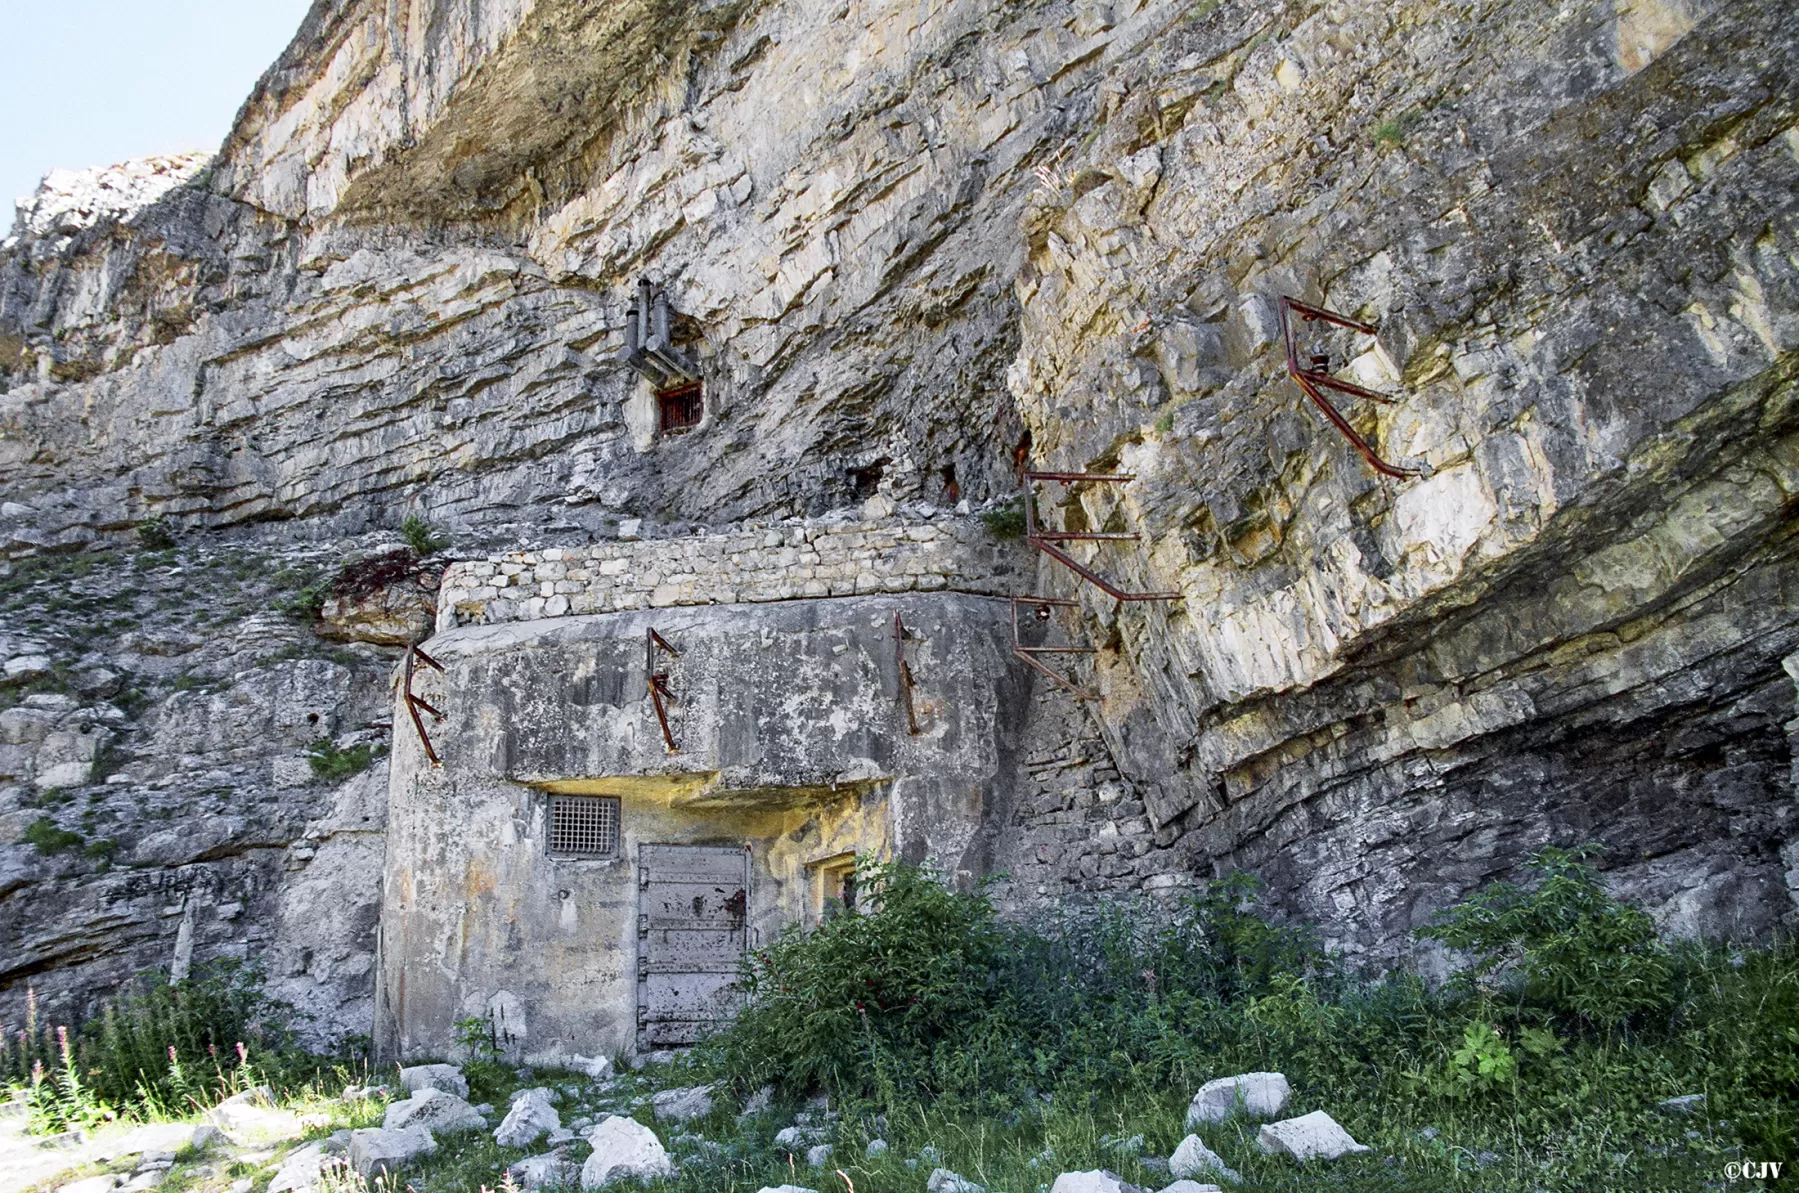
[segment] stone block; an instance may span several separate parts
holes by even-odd
[[[1182,1140],[1168,1160],[1170,1174],[1177,1178],[1190,1178],[1208,1175],[1217,1176],[1237,1183],[1242,1177],[1231,1168],[1196,1135],[1190,1134]]]
[[[509,1166],[507,1171],[515,1185],[524,1190],[534,1190],[546,1188],[572,1187],[579,1180],[580,1166],[556,1153],[528,1157]]]
[[[714,1109],[713,1089],[710,1085],[670,1089],[659,1092],[652,1096],[651,1103],[657,1119],[673,1122],[684,1122],[703,1117]]]
[[[348,1153],[351,1166],[366,1180],[383,1171],[394,1172],[422,1157],[434,1153],[438,1146],[429,1129],[419,1126],[402,1129],[370,1128],[352,1130]]]
[[[451,1064],[431,1064],[400,1068],[398,1076],[398,1084],[410,1093],[428,1089],[435,1089],[463,1099],[467,1098],[469,1090],[466,1078],[459,1067]]]
[[[1334,1160],[1347,1155],[1370,1152],[1370,1148],[1357,1142],[1324,1111],[1315,1111],[1300,1117],[1263,1125],[1258,1136],[1258,1146],[1267,1154],[1286,1154],[1297,1160],[1304,1161],[1317,1159]]]
[[[384,1116],[383,1127],[391,1131],[425,1126],[436,1134],[485,1129],[487,1122],[469,1103],[457,1096],[435,1088],[423,1088],[408,1099],[390,1104]]]
[[[673,1167],[661,1142],[653,1131],[629,1118],[614,1114],[592,1129],[588,1137],[593,1150],[581,1169],[580,1180],[583,1189],[601,1188],[618,1180],[632,1178],[645,1181],[672,1175]]]
[[[561,1126],[559,1114],[551,1104],[551,1094],[547,1089],[538,1088],[525,1091],[515,1097],[509,1110],[495,1134],[496,1143],[509,1148],[525,1148],[547,1133],[557,1131]]]
[[[1061,1173],[1052,1186],[1051,1193],[1144,1193],[1139,1187],[1129,1183],[1110,1171],[1104,1170],[1088,1170]]]
[[[305,1131],[305,1125],[297,1114],[275,1107],[270,1090],[256,1089],[235,1095],[222,1102],[209,1113],[208,1117],[234,1145],[263,1145],[300,1137]]]
[[[1213,1080],[1203,1085],[1191,1102],[1186,1121],[1189,1129],[1197,1125],[1223,1122],[1240,1112],[1258,1118],[1270,1118],[1280,1113],[1290,1096],[1290,1086],[1283,1074],[1268,1072],[1254,1072]]]

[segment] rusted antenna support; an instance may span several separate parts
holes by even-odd
[[[434,766],[442,765],[429,737],[420,714],[421,709],[440,722],[444,719],[444,714],[412,691],[416,665],[419,660],[440,672],[444,671],[444,667],[416,645],[409,645],[405,658],[403,681],[403,696],[406,707],[428,759]]]
[[[1381,474],[1398,479],[1420,475],[1428,470],[1399,468],[1384,461],[1322,391],[1326,389],[1351,396],[1389,404],[1395,400],[1390,396],[1330,376],[1328,355],[1316,354],[1310,356],[1308,365],[1302,367],[1292,315],[1296,313],[1307,323],[1321,321],[1369,336],[1377,334],[1373,325],[1352,320],[1335,312],[1303,303],[1288,296],[1282,296],[1278,307],[1289,375],[1339,432],[1345,436],[1369,464]]]
[[[1071,485],[1083,482],[1106,483],[1128,483],[1136,478],[1132,475],[1026,471],[1024,475],[1026,489],[1025,496],[1026,539],[1032,546],[1068,568],[1115,599],[1126,602],[1176,600],[1183,595],[1176,591],[1130,592],[1120,589],[1083,565],[1054,544],[1061,541],[1080,540],[1105,541],[1135,541],[1140,539],[1140,534],[1042,530],[1035,523],[1032,484],[1038,481],[1052,481]]]
[[[893,634],[895,645],[899,693],[899,698],[905,709],[909,735],[916,736],[921,733],[915,713],[914,698],[914,679],[904,653],[906,632],[900,613],[895,611],[893,623]]]
[[[669,672],[656,670],[656,653],[659,649],[672,657],[679,657],[680,653],[668,643],[653,627],[646,629],[646,674],[648,691],[666,744],[667,752],[673,754],[679,752],[669,724],[665,701],[673,701],[674,697],[669,687]]]
[[[1026,646],[1020,638],[1018,615],[1021,604],[1032,608],[1034,617],[1040,621],[1048,622],[1052,615],[1052,607],[1078,607],[1078,601],[1032,595],[1014,595],[1011,599],[1013,653],[1027,665],[1072,693],[1079,700],[1097,700],[1097,695],[1081,688],[1071,680],[1038,660],[1035,656],[1055,654],[1097,654],[1094,648],[1038,646]]]

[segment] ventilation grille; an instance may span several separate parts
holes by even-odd
[[[697,427],[703,419],[704,407],[701,382],[694,381],[661,392],[657,395],[660,415],[660,430],[665,433],[675,432]]]
[[[549,852],[553,854],[589,857],[614,857],[618,855],[619,832],[619,800],[615,798],[552,795],[549,804]]]

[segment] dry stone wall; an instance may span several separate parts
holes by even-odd
[[[510,553],[448,567],[440,592],[438,628],[679,605],[751,603],[817,597],[946,590],[997,595],[1011,594],[1029,571],[1027,553],[1019,543],[999,540],[976,518],[941,517],[931,521],[860,521],[745,523],[726,532]]]

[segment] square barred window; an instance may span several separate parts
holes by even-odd
[[[659,428],[665,434],[679,432],[699,426],[704,414],[702,382],[693,381],[658,392]]]
[[[617,857],[619,848],[620,800],[610,797],[551,795],[547,816],[549,820],[548,851],[554,855],[604,858]]]

